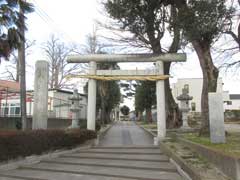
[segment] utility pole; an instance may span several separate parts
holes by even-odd
[[[20,43],[18,49],[18,55],[19,67],[19,71],[20,79],[19,77],[20,83],[20,98],[21,114],[22,130],[24,130],[27,128],[27,124],[26,107],[26,78],[25,73],[26,75],[25,66],[25,26],[24,15],[24,11],[19,2],[19,12],[20,16],[19,18],[20,24],[18,28],[19,28],[19,32],[21,36],[20,41]]]

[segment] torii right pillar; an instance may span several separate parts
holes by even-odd
[[[165,101],[165,87],[164,80],[160,80],[156,81],[156,88],[157,106],[157,136],[154,140],[154,144],[157,145],[159,144],[159,140],[160,141],[166,137],[166,118]],[[156,62],[156,66],[157,74],[160,75],[164,75],[164,66],[162,61],[158,61]]]

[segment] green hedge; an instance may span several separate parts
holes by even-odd
[[[226,110],[225,113],[225,118],[228,119],[232,119],[239,120],[240,118],[240,110]]]
[[[39,155],[45,152],[52,151],[64,148],[68,149],[76,146],[90,139],[96,138],[96,133],[93,131],[81,129],[70,129],[68,130],[43,130],[21,131],[12,131],[0,132],[0,161],[4,161],[17,158],[19,157],[23,157],[35,154],[35,155]]]

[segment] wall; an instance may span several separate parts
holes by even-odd
[[[16,124],[21,121],[20,117],[0,117],[0,129],[11,130],[16,129]],[[65,119],[49,118],[48,121],[48,128],[51,129],[61,129],[69,127],[71,124],[71,119]],[[28,129],[31,129],[32,125],[32,118],[30,117],[27,118]]]
[[[231,104],[227,105],[229,104],[225,104],[225,109],[230,110],[240,110],[240,99],[231,99],[230,102],[231,100]]]

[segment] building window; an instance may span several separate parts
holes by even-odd
[[[185,84],[184,87],[185,90],[186,88],[188,93],[189,91],[189,84]]]
[[[227,103],[226,101],[227,105],[232,105],[232,101],[227,101]]]
[[[191,111],[196,111],[196,104],[197,103],[193,102],[191,104]]]
[[[15,109],[15,113],[16,115],[20,115],[20,107],[16,107]]]
[[[9,109],[10,108],[6,107],[4,109],[4,115],[8,115]]]
[[[15,113],[15,107],[10,107],[10,115],[14,115]]]
[[[20,104],[18,103],[11,103],[13,104],[8,104],[8,105],[7,107],[5,103],[5,105],[1,107],[1,115],[6,116],[13,116],[20,115]]]

